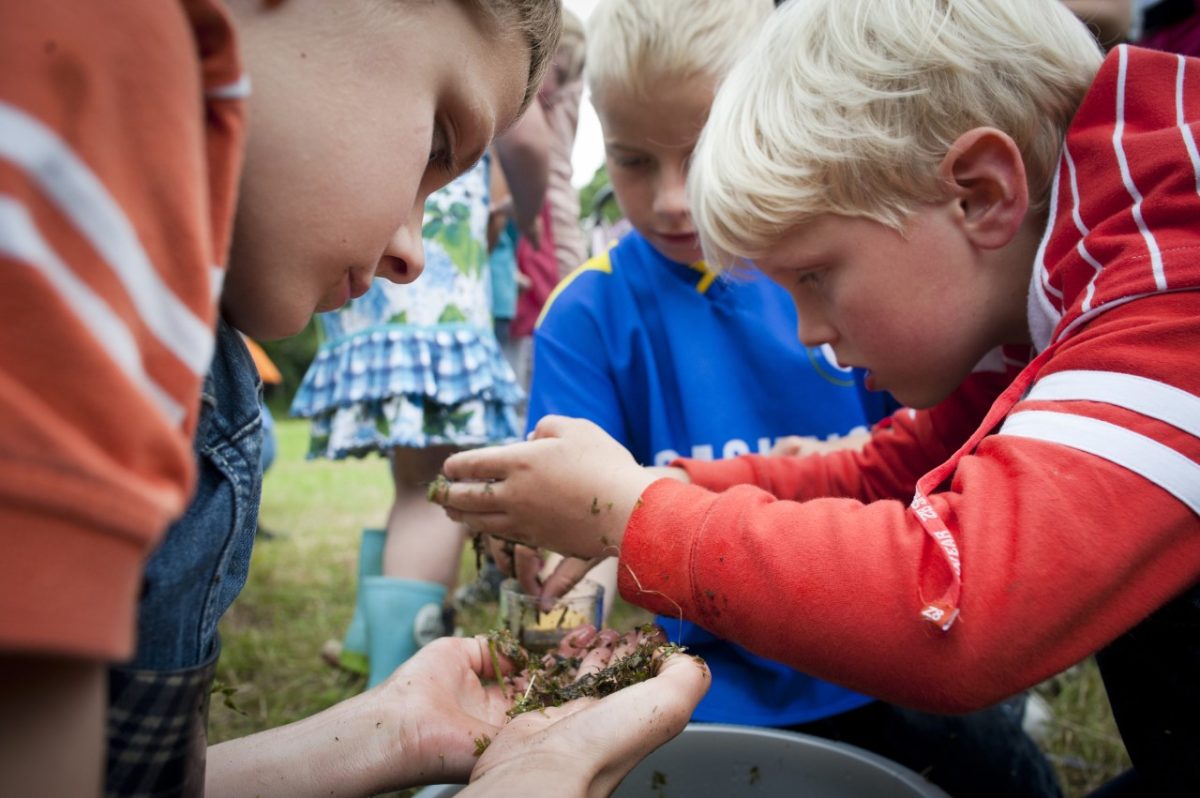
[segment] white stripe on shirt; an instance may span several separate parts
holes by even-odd
[[[25,172],[46,194],[89,242],[119,278],[143,321],[164,347],[198,376],[206,374],[212,355],[215,337],[211,326],[191,311],[163,281],[141,246],[135,230],[116,201],[89,168],[54,131],[16,107],[0,100],[0,157],[11,161]]]
[[[1047,411],[1022,411],[1008,417],[998,434],[1037,440],[1062,445],[1100,457],[1139,475],[1175,496],[1195,513],[1200,515],[1200,465],[1177,451],[1148,437],[1113,424],[1090,417]]]
[[[251,83],[248,75],[243,74],[236,81],[206,90],[206,97],[210,99],[217,99],[224,100],[237,99],[237,100],[249,98],[251,94]]]
[[[1125,122],[1124,117],[1126,82],[1128,63],[1128,45],[1119,45],[1118,50],[1119,60],[1118,83],[1116,95],[1116,121],[1112,137],[1112,144],[1117,157],[1123,184],[1127,192],[1134,202],[1131,209],[1133,217],[1141,234],[1147,245],[1156,286],[1161,291],[1167,288],[1160,249],[1154,236],[1146,224],[1141,209],[1143,197],[1135,184],[1130,171],[1122,140]]]
[[[1095,288],[1095,283],[1102,270],[1101,264],[1090,254],[1085,245],[1085,240],[1090,231],[1084,223],[1079,210],[1080,202],[1078,184],[1075,164],[1068,147],[1064,146],[1063,155],[1068,167],[1070,179],[1070,185],[1073,201],[1072,216],[1076,229],[1081,235],[1076,245],[1076,251],[1095,271],[1088,283],[1081,309],[1085,312],[1091,309]]]
[[[1185,115],[1183,102],[1184,94],[1184,82],[1187,60],[1181,55],[1177,56],[1178,62],[1175,97],[1176,109],[1176,123],[1179,128],[1192,164],[1193,171],[1196,178],[1197,193],[1200,194],[1200,157],[1191,127],[1187,122]]]
[[[1169,424],[1200,439],[1200,398],[1177,387],[1141,376],[1117,372],[1093,370],[1074,370],[1055,373],[1039,379],[1024,399],[1035,401],[1096,401],[1117,406]]]
[[[142,363],[141,352],[132,333],[120,317],[63,262],[42,237],[27,209],[14,198],[0,195],[0,253],[30,266],[40,272],[57,292],[61,299],[88,329],[97,345],[104,349],[127,377],[145,393],[175,425],[181,423],[186,416],[184,408],[146,374]]]

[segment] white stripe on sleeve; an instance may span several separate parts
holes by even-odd
[[[129,379],[151,398],[173,424],[178,425],[185,417],[185,409],[144,372],[140,350],[132,333],[119,316],[63,263],[42,237],[27,209],[12,197],[0,195],[0,253],[31,266],[42,274],[58,293],[61,299],[90,331],[95,342],[104,349]]]
[[[1200,194],[1200,157],[1192,130],[1186,118],[1184,108],[1184,82],[1187,60],[1179,54],[1175,96],[1176,116],[1177,125],[1180,129],[1192,166],[1196,181],[1197,193]]]
[[[1124,408],[1169,424],[1200,439],[1200,398],[1186,391],[1159,381],[1126,373],[1093,370],[1075,370],[1055,373],[1038,380],[1024,399],[1040,401],[1090,401],[1101,402]]]
[[[1022,411],[1008,417],[998,434],[1037,440],[1058,444],[1095,455],[1139,475],[1175,496],[1195,513],[1200,515],[1200,465],[1173,449],[1147,437],[1111,423],[1088,417],[1045,411]]]
[[[1146,223],[1142,213],[1143,198],[1133,179],[1123,145],[1125,95],[1128,66],[1128,45],[1120,45],[1118,49],[1119,63],[1115,128],[1112,135],[1112,143],[1119,165],[1123,184],[1128,194],[1134,201],[1131,209],[1133,217],[1148,249],[1156,287],[1161,291],[1167,288],[1161,253],[1157,241]]]
[[[0,101],[0,157],[9,160],[25,172],[56,205],[89,242],[118,277],[148,328],[168,350],[199,377],[208,371],[214,344],[214,333],[210,325],[191,311],[161,279],[138,240],[136,232],[116,201],[90,169],[53,130],[11,104]]]
[[[242,74],[237,80],[227,84],[206,90],[206,96],[210,99],[230,100],[231,99],[245,99],[250,97],[251,93],[251,83],[248,75]]]

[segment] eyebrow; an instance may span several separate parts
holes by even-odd
[[[476,164],[493,141],[504,132],[497,128],[493,112],[487,110],[488,106],[480,101],[479,94],[472,94],[460,97],[456,107],[452,106],[448,118],[454,134],[454,151],[452,151],[453,162],[456,168],[464,172]],[[476,142],[470,150],[462,149],[466,131],[482,131],[489,128],[491,134],[475,133]],[[467,116],[465,128],[458,123],[463,116]]]

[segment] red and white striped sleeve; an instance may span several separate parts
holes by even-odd
[[[132,651],[136,601],[144,559],[169,522],[183,510],[194,477],[190,445],[200,383],[212,354],[216,296],[227,243],[235,173],[240,164],[241,99],[205,96],[223,78],[236,87],[239,72],[232,34],[221,13],[204,3],[144,2],[89,4],[49,1],[5,4],[0,35],[0,387],[0,647],[121,659]]]

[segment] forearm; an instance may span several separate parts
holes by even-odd
[[[1015,368],[1006,370],[979,370],[972,374],[952,395],[935,407],[919,411],[903,409],[876,425],[863,448],[794,457],[750,455],[718,461],[677,460],[674,464],[686,470],[692,482],[717,492],[742,483],[756,486],[781,499],[802,500],[830,497],[850,498],[866,502],[884,499],[911,500],[917,479],[949,458],[980,424],[995,399],[1015,377]],[[994,356],[997,361],[1002,357],[998,349]]]
[[[50,657],[25,656],[8,653],[0,657],[0,795],[11,796],[55,795],[68,796],[100,796],[103,782],[104,764],[105,666],[99,662]]]
[[[346,700],[318,714],[291,724],[213,746],[207,751],[206,794],[216,796],[273,796],[300,798],[304,796],[369,795],[415,783],[417,775],[405,769],[389,770],[388,762],[403,762],[404,756],[401,729],[389,711],[372,691]]]
[[[666,616],[679,615],[752,650],[812,674],[894,702],[936,711],[964,711],[983,706],[1039,681],[1090,654],[1192,583],[1200,571],[1200,546],[1190,511],[1166,492],[1146,489],[1137,476],[1082,452],[1046,450],[1045,443],[1010,441],[987,444],[1009,448],[1002,458],[972,458],[961,470],[955,493],[934,496],[958,540],[963,562],[961,617],[946,634],[935,632],[917,617],[924,596],[936,596],[945,583],[931,540],[901,502],[878,502],[868,506],[845,500],[781,502],[748,486],[716,494],[662,480],[647,490],[624,535],[619,579],[624,598]],[[1072,476],[1072,491],[1048,492],[1043,459]],[[1138,496],[1136,513],[1121,497]]]

